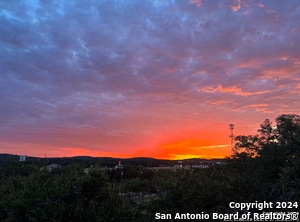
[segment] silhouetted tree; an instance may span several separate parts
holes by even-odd
[[[276,118],[274,127],[271,122],[267,119],[260,125],[256,135],[242,136],[236,136],[235,151],[231,164],[239,167],[240,173],[245,172],[249,179],[248,183],[262,188],[256,191],[265,199],[280,198],[284,200],[295,200],[299,199],[299,192],[300,181],[299,177],[300,173],[300,116],[296,114],[283,114]]]

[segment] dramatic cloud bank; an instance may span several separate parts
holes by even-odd
[[[235,134],[252,134],[265,118],[273,119],[282,113],[300,113],[300,2],[296,0],[285,1],[277,0],[272,1],[240,0],[236,1],[208,0],[143,0],[109,0],[53,1],[33,0],[27,1],[11,0],[0,2],[0,153],[12,153],[39,156],[67,156],[82,155],[123,157],[138,156],[150,156],[159,158],[222,157],[230,154],[229,123],[235,123]]]

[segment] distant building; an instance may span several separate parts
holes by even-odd
[[[113,168],[116,169],[123,169],[124,168],[121,162],[121,161],[118,162],[120,163]]]
[[[26,155],[22,155],[21,157],[20,155],[19,161],[21,162],[25,162],[26,160],[27,155],[26,157]]]
[[[191,169],[196,169],[201,168],[202,169],[210,167],[208,166],[210,165],[201,164],[199,165],[195,164],[197,165],[193,165],[192,164]]]
[[[51,172],[55,169],[62,167],[60,164],[52,163],[54,164],[47,165],[46,167],[42,167],[41,166],[40,171],[46,170],[47,172]]]
[[[163,170],[172,170],[172,166],[161,166],[157,167],[147,167],[147,169],[156,170],[154,171]]]

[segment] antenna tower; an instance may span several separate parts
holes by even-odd
[[[233,132],[234,128],[234,124],[229,124],[229,128],[231,133],[229,136],[231,139],[231,149],[233,149],[234,136]]]

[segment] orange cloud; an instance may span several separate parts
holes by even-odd
[[[262,71],[262,72],[265,76],[278,77],[288,77],[297,74],[299,71],[300,66],[299,65],[295,60],[293,65],[288,65],[280,67],[269,68]]]
[[[209,148],[204,148],[199,151],[194,153],[192,152],[189,153],[191,154],[185,153],[172,153],[168,155],[169,159],[178,159],[197,158],[203,158],[207,159],[218,158],[223,158],[231,155],[231,149],[229,145],[215,145],[217,146],[212,146]]]
[[[235,12],[239,10],[240,10],[241,6],[241,1],[239,0],[237,0],[235,5],[230,5],[230,8]]]
[[[245,92],[240,88],[235,86],[231,87],[223,87],[223,86],[219,84],[216,88],[208,86],[200,88],[202,89],[200,90],[209,93],[221,92],[226,93],[232,93],[237,95],[244,96],[256,95],[263,94],[268,92],[268,90],[263,91],[251,92]]]
[[[255,107],[253,108],[262,107],[268,107],[268,104],[251,104],[247,106],[244,107]]]
[[[268,109],[269,105],[267,104],[251,104],[240,108],[239,110],[250,108],[254,108],[257,112],[258,111],[265,113],[273,113]]]
[[[261,3],[256,4],[261,8],[262,8],[266,7]]]
[[[198,7],[200,7],[202,4],[202,0],[190,0],[190,3],[196,5]]]
[[[226,156],[230,155],[230,151],[229,144],[213,144],[218,143],[217,139],[208,138],[206,139],[188,138],[182,139],[178,139],[160,144],[160,148],[159,151],[161,156],[164,156],[164,158],[171,159],[197,158],[223,158]]]

